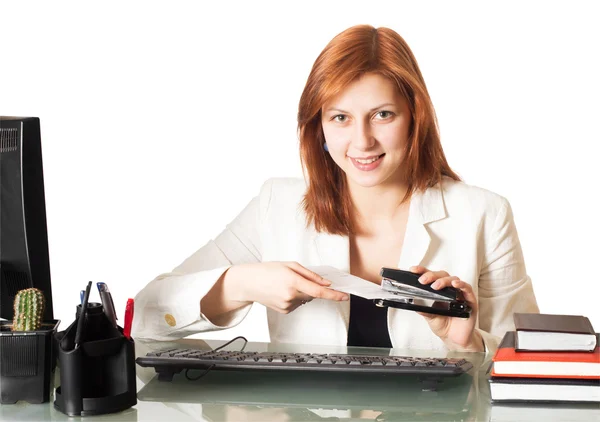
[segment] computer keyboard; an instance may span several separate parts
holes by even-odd
[[[211,351],[195,349],[183,349],[177,348],[148,353],[145,357],[136,358],[136,363],[143,367],[154,367],[161,380],[171,380],[174,374],[186,369],[235,370],[276,370],[299,371],[334,371],[379,373],[405,375],[418,375],[426,377],[456,376],[464,373],[471,369],[473,365],[465,359],[453,358],[432,358],[382,355],[297,353],[269,352],[225,351]]]

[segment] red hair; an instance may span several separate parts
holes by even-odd
[[[308,188],[303,200],[303,205],[307,218],[307,225],[313,223],[317,232],[345,235],[356,233],[352,217],[352,206],[344,173],[323,149],[325,140],[321,122],[321,109],[326,102],[342,91],[350,84],[366,73],[378,73],[394,82],[401,94],[407,99],[412,117],[412,122],[406,152],[401,171],[408,188],[404,201],[408,200],[416,190],[424,190],[439,183],[444,175],[456,180],[461,180],[450,168],[442,150],[435,112],[424,81],[416,60],[409,47],[401,36],[389,28],[377,28],[367,25],[358,25],[345,30],[332,39],[315,61],[299,102],[298,123],[301,162],[308,179]]]

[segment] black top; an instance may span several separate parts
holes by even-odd
[[[351,294],[350,301],[350,317],[347,344],[349,346],[374,347],[380,347],[391,348],[392,346],[388,331],[387,316],[387,307],[379,307],[374,304],[372,300],[362,298]]]

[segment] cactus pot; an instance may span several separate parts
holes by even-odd
[[[56,354],[53,339],[60,321],[55,320],[42,323],[40,329],[31,331],[12,331],[12,321],[0,321],[0,404],[11,404],[23,399],[30,403],[43,403],[49,401],[52,388],[53,373],[56,366]]]

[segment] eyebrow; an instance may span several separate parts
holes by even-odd
[[[369,112],[372,112],[378,109],[389,106],[394,106],[397,104],[391,103],[387,103],[380,105],[369,110]],[[325,110],[327,112],[335,111],[343,113],[350,114],[350,113],[344,110],[332,107]]]

